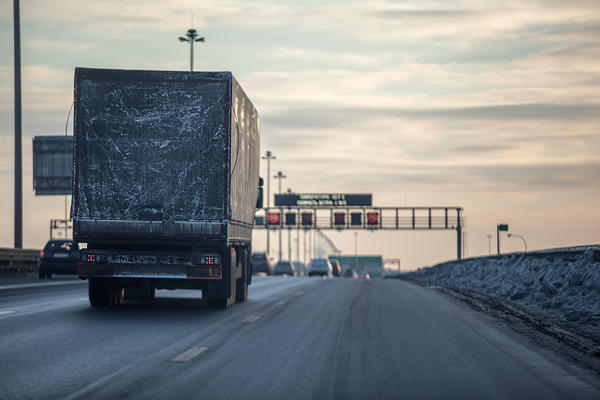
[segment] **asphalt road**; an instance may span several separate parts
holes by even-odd
[[[127,301],[116,309],[94,309],[88,305],[86,283],[71,277],[59,277],[49,281],[30,278],[0,279],[0,399],[427,399],[600,399],[597,378],[557,357],[548,349],[542,349],[491,318],[476,312],[435,290],[396,280],[357,281],[346,279],[255,277],[248,301],[227,310],[210,310],[196,291],[158,291],[155,301]]]

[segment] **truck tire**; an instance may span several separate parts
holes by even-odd
[[[248,295],[248,266],[247,257],[244,250],[242,250],[239,255],[240,262],[242,270],[242,276],[236,280],[236,295],[235,297],[236,301],[243,302],[247,299]]]
[[[229,293],[229,296],[225,297],[208,297],[208,304],[210,308],[227,309],[234,305],[236,298],[237,279],[235,278],[236,274],[236,265],[237,259],[235,251],[231,250],[228,256],[224,258],[229,266],[228,270],[223,270],[223,282],[220,283],[221,288],[220,293]],[[229,290],[224,290],[227,288],[226,284],[229,284]]]
[[[100,278],[89,278],[88,287],[88,292],[90,304],[94,307],[107,307],[120,305],[124,296],[124,288],[121,288],[114,286],[110,279]]]
[[[231,297],[221,298],[208,298],[208,304],[209,308],[220,309],[227,309],[231,307],[235,304],[236,298],[236,287],[237,285],[234,279],[232,286],[232,293]]]
[[[142,298],[148,300],[153,300],[155,299],[156,289],[153,287],[152,287],[149,292],[147,296],[143,296]]]
[[[110,282],[108,279],[98,278],[89,278],[88,283],[88,291],[89,299],[91,306],[96,307],[108,307],[112,304],[112,299],[110,287]]]

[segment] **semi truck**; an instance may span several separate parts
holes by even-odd
[[[73,187],[71,210],[74,242],[80,246],[78,269],[79,278],[88,280],[89,303],[95,307],[118,306],[124,298],[154,298],[157,289],[198,289],[210,307],[228,308],[247,299],[252,277],[251,264],[252,233],[255,210],[262,207],[262,180],[259,176],[260,149],[258,113],[231,72],[187,72],[75,68],[74,91]]]

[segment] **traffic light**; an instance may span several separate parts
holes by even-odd
[[[345,213],[337,212],[335,213],[334,214],[334,221],[335,225],[345,225]]]
[[[269,225],[278,225],[280,222],[280,214],[275,212],[268,214],[268,221]]]
[[[367,213],[367,224],[370,225],[377,225],[378,223],[378,213],[376,212],[371,212]]]
[[[296,225],[296,213],[286,213],[285,216],[285,225]]]
[[[353,212],[352,214],[351,212],[351,225],[354,226],[358,226],[362,225],[362,213],[357,212]]]
[[[312,225],[312,213],[311,213],[306,212],[301,214],[302,221],[302,225],[308,226],[306,225]]]

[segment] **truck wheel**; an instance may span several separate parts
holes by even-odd
[[[88,292],[90,304],[94,307],[109,307],[112,302],[112,297],[110,281],[108,279],[98,278],[89,278],[88,285]]]
[[[224,298],[208,298],[208,304],[210,308],[223,309],[227,309],[231,307],[235,304],[236,298],[236,292],[237,284],[236,279],[232,280],[231,296]]]
[[[111,306],[116,306],[120,305],[124,297],[124,288],[112,287],[112,284],[110,289],[112,301]]]
[[[240,266],[242,270],[242,276],[236,280],[236,295],[235,300],[240,302],[244,302],[248,296],[248,275],[249,269],[248,262],[248,258],[245,248],[239,252],[238,257]]]
[[[245,276],[246,272],[246,270],[245,270],[241,278],[236,281],[236,289],[235,300],[240,302],[244,302],[247,298],[248,296],[248,286],[247,277]]]
[[[153,287],[152,287],[147,295],[143,297],[144,299],[149,300],[153,300],[155,299],[156,289]]]
[[[39,274],[39,279],[44,279],[45,277],[45,272],[40,271]]]

